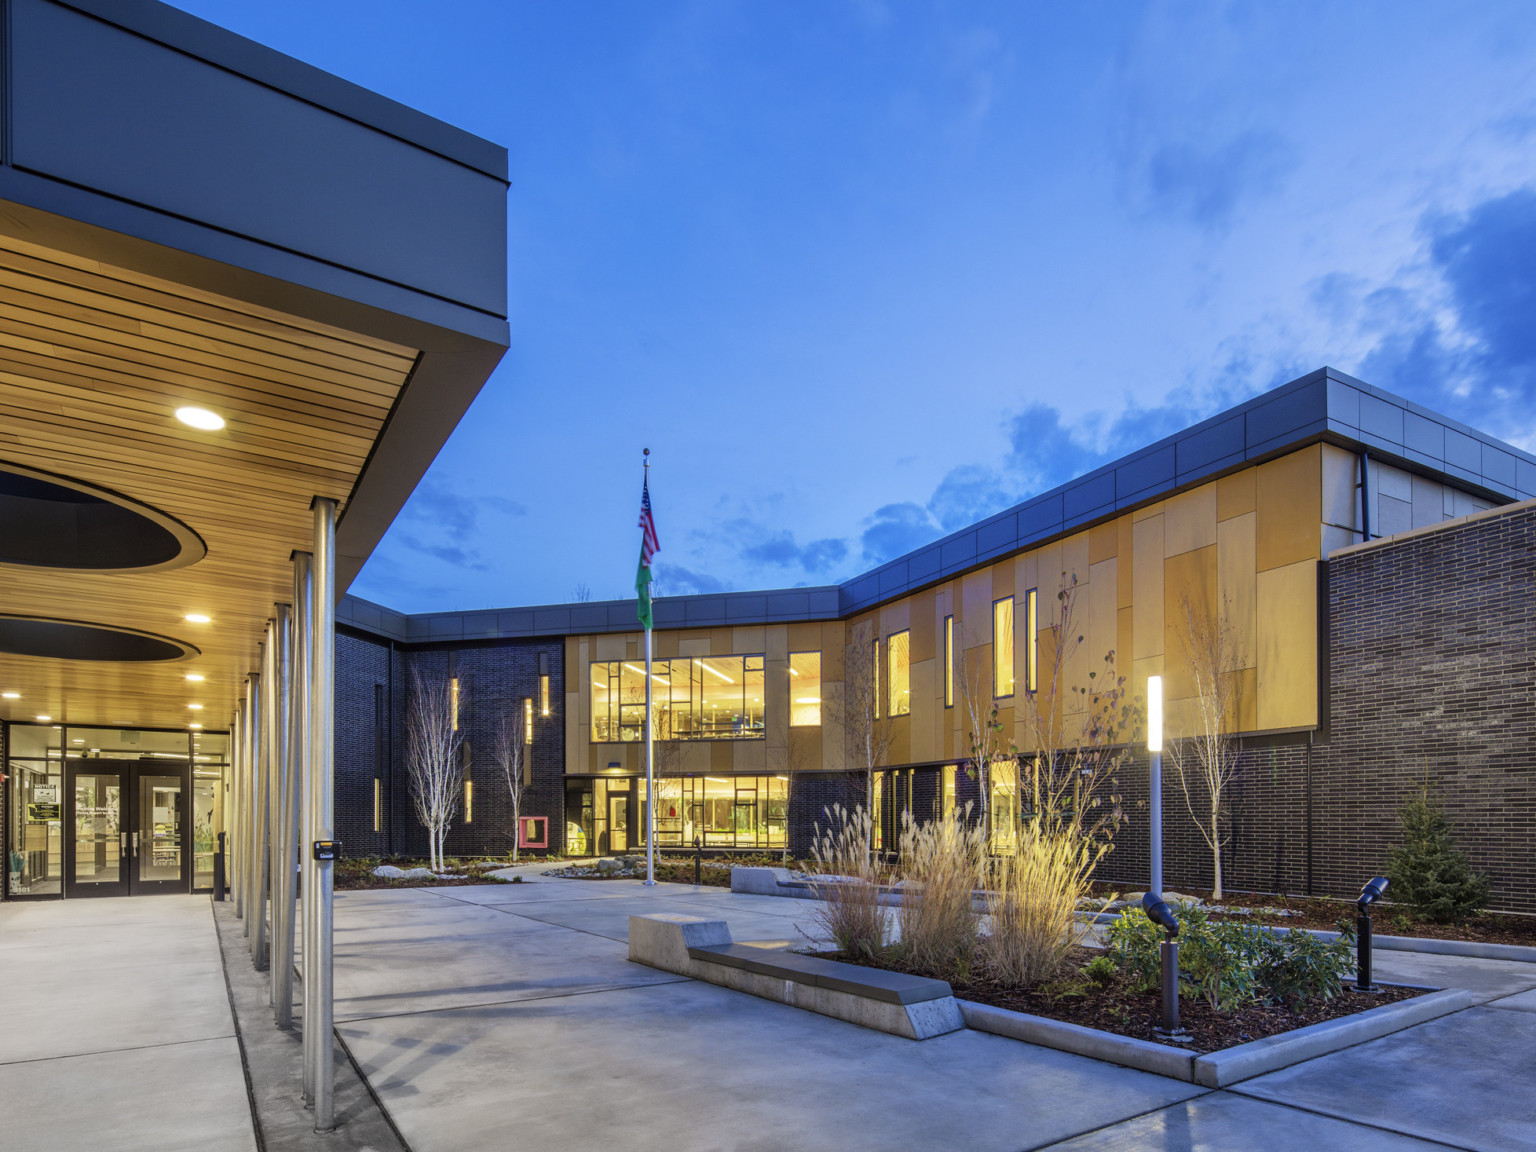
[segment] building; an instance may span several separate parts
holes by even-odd
[[[246,715],[245,739],[260,729],[257,676],[284,636],[279,623],[307,614],[294,556],[330,604],[359,569],[507,347],[505,237],[506,154],[502,148],[152,0],[12,0],[6,6],[0,199],[0,549],[6,593],[0,616],[0,805],[7,899],[51,899],[207,889],[220,833],[250,839],[261,779],[239,773],[259,758],[231,737],[233,719]],[[313,630],[328,652],[329,604],[320,603]]]
[[[1059,681],[1066,688],[1090,684],[1089,673],[1124,678],[1134,695],[1152,674],[1165,677],[1170,735],[1188,728],[1192,689],[1183,637],[1190,609],[1227,620],[1244,763],[1233,789],[1229,887],[1351,895],[1383,863],[1401,796],[1426,773],[1436,779],[1478,865],[1493,876],[1499,906],[1536,912],[1536,878],[1527,844],[1536,810],[1531,669],[1535,457],[1332,369],[1321,369],[838,586],[672,598],[656,601],[657,842],[663,847],[803,853],[826,807],[872,801],[882,844],[894,847],[904,810],[919,819],[983,798],[962,765],[970,751],[965,689],[994,705],[1008,743],[1031,751],[1029,711],[1047,698],[1058,641],[1058,592],[1075,581],[1075,644]],[[377,852],[414,850],[402,752],[408,668],[454,678],[474,703],[465,718],[474,817],[454,830],[458,850],[504,851],[517,833],[496,807],[504,790],[482,754],[498,714],[527,714],[532,753],[525,816],[546,818],[523,842],[573,854],[624,852],[643,843],[643,668],[633,600],[407,616],[352,598],[342,602],[337,656],[351,683],[338,694],[339,806],[350,813],[350,842]],[[1127,819],[1101,875],[1134,884],[1145,878],[1147,763],[1133,754],[1118,780]],[[1209,859],[1172,773],[1165,780],[1170,884],[1210,885]],[[986,802],[996,838],[1021,815],[1017,768],[993,773]],[[858,744],[859,700],[878,713],[885,740],[873,770]]]

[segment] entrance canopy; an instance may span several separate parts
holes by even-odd
[[[5,56],[8,137],[0,165],[0,558],[6,589],[0,621],[0,720],[109,726],[223,728],[238,703],[274,605],[292,599],[292,554],[312,547],[314,498],[337,500],[336,594],[345,590],[505,350],[505,154],[502,149],[161,4],[12,0]]]

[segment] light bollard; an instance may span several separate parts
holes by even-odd
[[[1159,675],[1147,678],[1147,747],[1149,755],[1149,838],[1150,878],[1148,895],[1161,899],[1163,887],[1162,818],[1162,759],[1163,735],[1162,679]]]
[[[1155,1030],[1160,1038],[1177,1041],[1188,1039],[1188,1033],[1180,1027],[1179,1006],[1179,958],[1177,937],[1179,926],[1171,908],[1158,893],[1148,892],[1142,899],[1143,911],[1152,922],[1164,928],[1167,937],[1160,943],[1161,1008],[1159,1025]]]
[[[1357,902],[1357,973],[1356,990],[1360,992],[1380,992],[1380,988],[1372,984],[1372,920],[1369,907],[1383,896],[1390,882],[1386,877],[1375,877],[1365,885]]]

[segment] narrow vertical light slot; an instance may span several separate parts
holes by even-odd
[[[376,777],[373,782],[373,831],[379,833],[382,829],[382,804],[381,783],[380,779]]]
[[[540,707],[541,716],[550,716],[550,675],[542,674],[539,679]]]
[[[465,795],[465,822],[469,823],[473,821],[473,781],[465,781],[464,785]]]
[[[450,681],[450,705],[453,731],[458,731],[459,727],[460,688],[458,677],[453,677]]]
[[[533,740],[533,701],[531,697],[524,699],[524,744],[531,744]]]
[[[1031,589],[1026,593],[1025,608],[1025,663],[1025,687],[1027,692],[1033,693],[1038,690],[1038,614],[1037,589]]]
[[[1001,698],[1014,696],[1015,689],[1015,653],[1014,598],[1010,596],[994,601],[993,638],[994,680],[994,697]]]
[[[872,718],[879,719],[881,715],[880,643],[877,636],[872,642],[872,650],[870,671],[871,681],[871,698]]]
[[[949,708],[954,706],[954,686],[955,664],[954,639],[954,617],[950,615],[945,617],[944,626],[945,663],[944,680],[944,707]]]

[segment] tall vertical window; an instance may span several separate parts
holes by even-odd
[[[954,686],[955,664],[954,639],[954,617],[950,615],[944,619],[944,706],[948,708],[954,706]]]
[[[459,727],[460,697],[460,687],[458,677],[453,677],[450,681],[450,704],[453,730],[457,731]]]
[[[525,698],[523,702],[524,743],[532,745],[533,740],[533,698]]]
[[[1014,692],[1014,597],[1007,597],[994,602],[993,638],[994,672],[994,695],[999,698],[1012,696]]]
[[[887,680],[889,695],[889,716],[908,715],[911,711],[910,694],[910,634],[908,630],[890,635],[887,644],[888,670]]]
[[[382,812],[381,781],[376,777],[373,782],[373,831],[379,833],[382,829]]]
[[[789,653],[790,681],[790,727],[810,727],[821,725],[821,652]]]
[[[881,698],[880,651],[880,642],[877,636],[872,642],[870,670],[871,706],[870,704],[873,719],[879,719],[882,714]]]
[[[1038,606],[1037,589],[1031,589],[1025,595],[1025,691],[1032,693],[1038,691]]]
[[[539,677],[540,710],[542,716],[550,716],[550,675],[544,674]]]
[[[465,781],[464,786],[465,818],[465,824],[473,821],[473,781]]]

